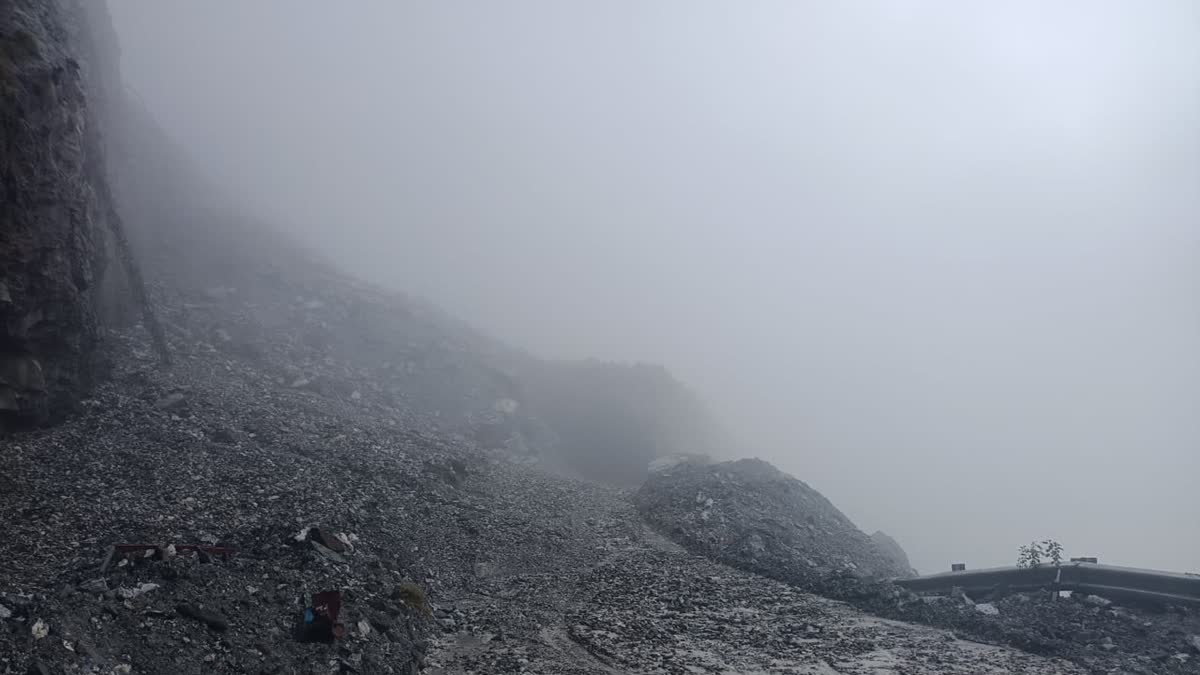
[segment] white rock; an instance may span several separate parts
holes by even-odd
[[[151,583],[143,583],[135,588],[120,587],[117,592],[123,599],[131,599],[143,594],[157,589],[161,586],[157,584]]]
[[[12,614],[12,611],[0,604],[0,620],[11,618]]]
[[[993,616],[999,615],[1000,613],[997,607],[990,603],[979,603],[974,605],[975,610],[986,615]]]
[[[648,473],[658,473],[675,467],[682,463],[686,459],[676,456],[666,456],[657,458],[651,461],[648,466]]]
[[[49,635],[49,627],[45,622],[39,619],[31,626],[31,633],[35,639],[41,640]]]

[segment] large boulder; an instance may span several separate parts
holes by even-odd
[[[862,532],[826,498],[806,484],[755,458],[715,464],[688,462],[651,474],[635,498],[642,515],[653,525],[683,545],[725,563],[793,583],[816,586],[833,576],[889,577],[909,574],[911,570],[880,550],[868,535]]]

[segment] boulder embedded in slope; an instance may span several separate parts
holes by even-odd
[[[687,547],[734,566],[795,583],[814,584],[832,574],[887,577],[909,574],[910,570],[882,552],[867,534],[862,532],[826,498],[806,484],[755,458],[715,464],[686,463],[652,474],[636,495],[638,509],[651,524]]]

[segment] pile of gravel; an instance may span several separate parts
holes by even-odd
[[[637,505],[648,521],[688,548],[727,563],[774,578],[799,583],[813,582],[831,573],[848,571],[861,576],[886,577],[910,575],[911,569],[886,554],[827,499],[806,484],[755,458],[730,462],[707,464],[688,462],[651,474],[637,494]]]
[[[1054,600],[1050,593],[998,596],[994,598],[920,597],[889,582],[888,577],[912,574],[901,548],[880,532],[869,538],[814,489],[757,459],[716,464],[682,463],[653,473],[636,496],[637,508],[649,524],[685,548],[736,568],[783,582],[793,588],[838,600],[874,616],[952,630],[959,637],[1074,662],[1095,673],[1133,673],[1148,675],[1200,672],[1200,616],[1186,608],[1160,608],[1156,611],[1119,607],[1101,599],[1081,597]]]
[[[1078,595],[1056,598],[1049,592],[1000,595],[972,599],[959,593],[954,596],[919,596],[886,583],[843,578],[826,580],[822,593],[845,601],[877,616],[951,629],[960,635],[984,642],[1014,646],[1026,652],[1065,659],[1081,665],[1096,673],[1134,673],[1145,675],[1176,673],[1200,673],[1200,614],[1182,607],[1135,608],[1118,606],[1101,597]]]

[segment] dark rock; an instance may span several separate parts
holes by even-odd
[[[92,58],[87,41],[79,38],[83,17],[75,3],[11,0],[0,5],[0,132],[6,141],[0,157],[0,269],[0,429],[45,423],[75,409],[92,387],[99,368],[95,286],[102,269],[103,215],[106,206],[98,196],[96,167],[102,158],[93,112],[89,107],[88,92],[95,84],[78,65]]]
[[[389,632],[395,624],[394,619],[386,613],[373,613],[369,618],[370,625],[380,632],[385,633]]]
[[[228,444],[233,444],[237,442],[237,434],[230,427],[219,426],[209,430],[208,434],[208,438],[215,443]]]
[[[186,402],[186,397],[183,393],[175,392],[159,399],[155,403],[155,407],[161,410],[174,410],[183,406]]]
[[[216,631],[224,631],[228,629],[228,621],[220,613],[191,604],[180,604],[176,606],[176,611],[182,616],[202,622],[210,628]]]
[[[320,543],[325,548],[336,553],[344,553],[348,550],[346,544],[331,531],[326,528],[314,527],[309,532],[308,536],[310,540]]]
[[[102,594],[108,591],[107,579],[101,578],[99,579],[93,579],[83,582],[78,585],[79,590],[88,593]]]

